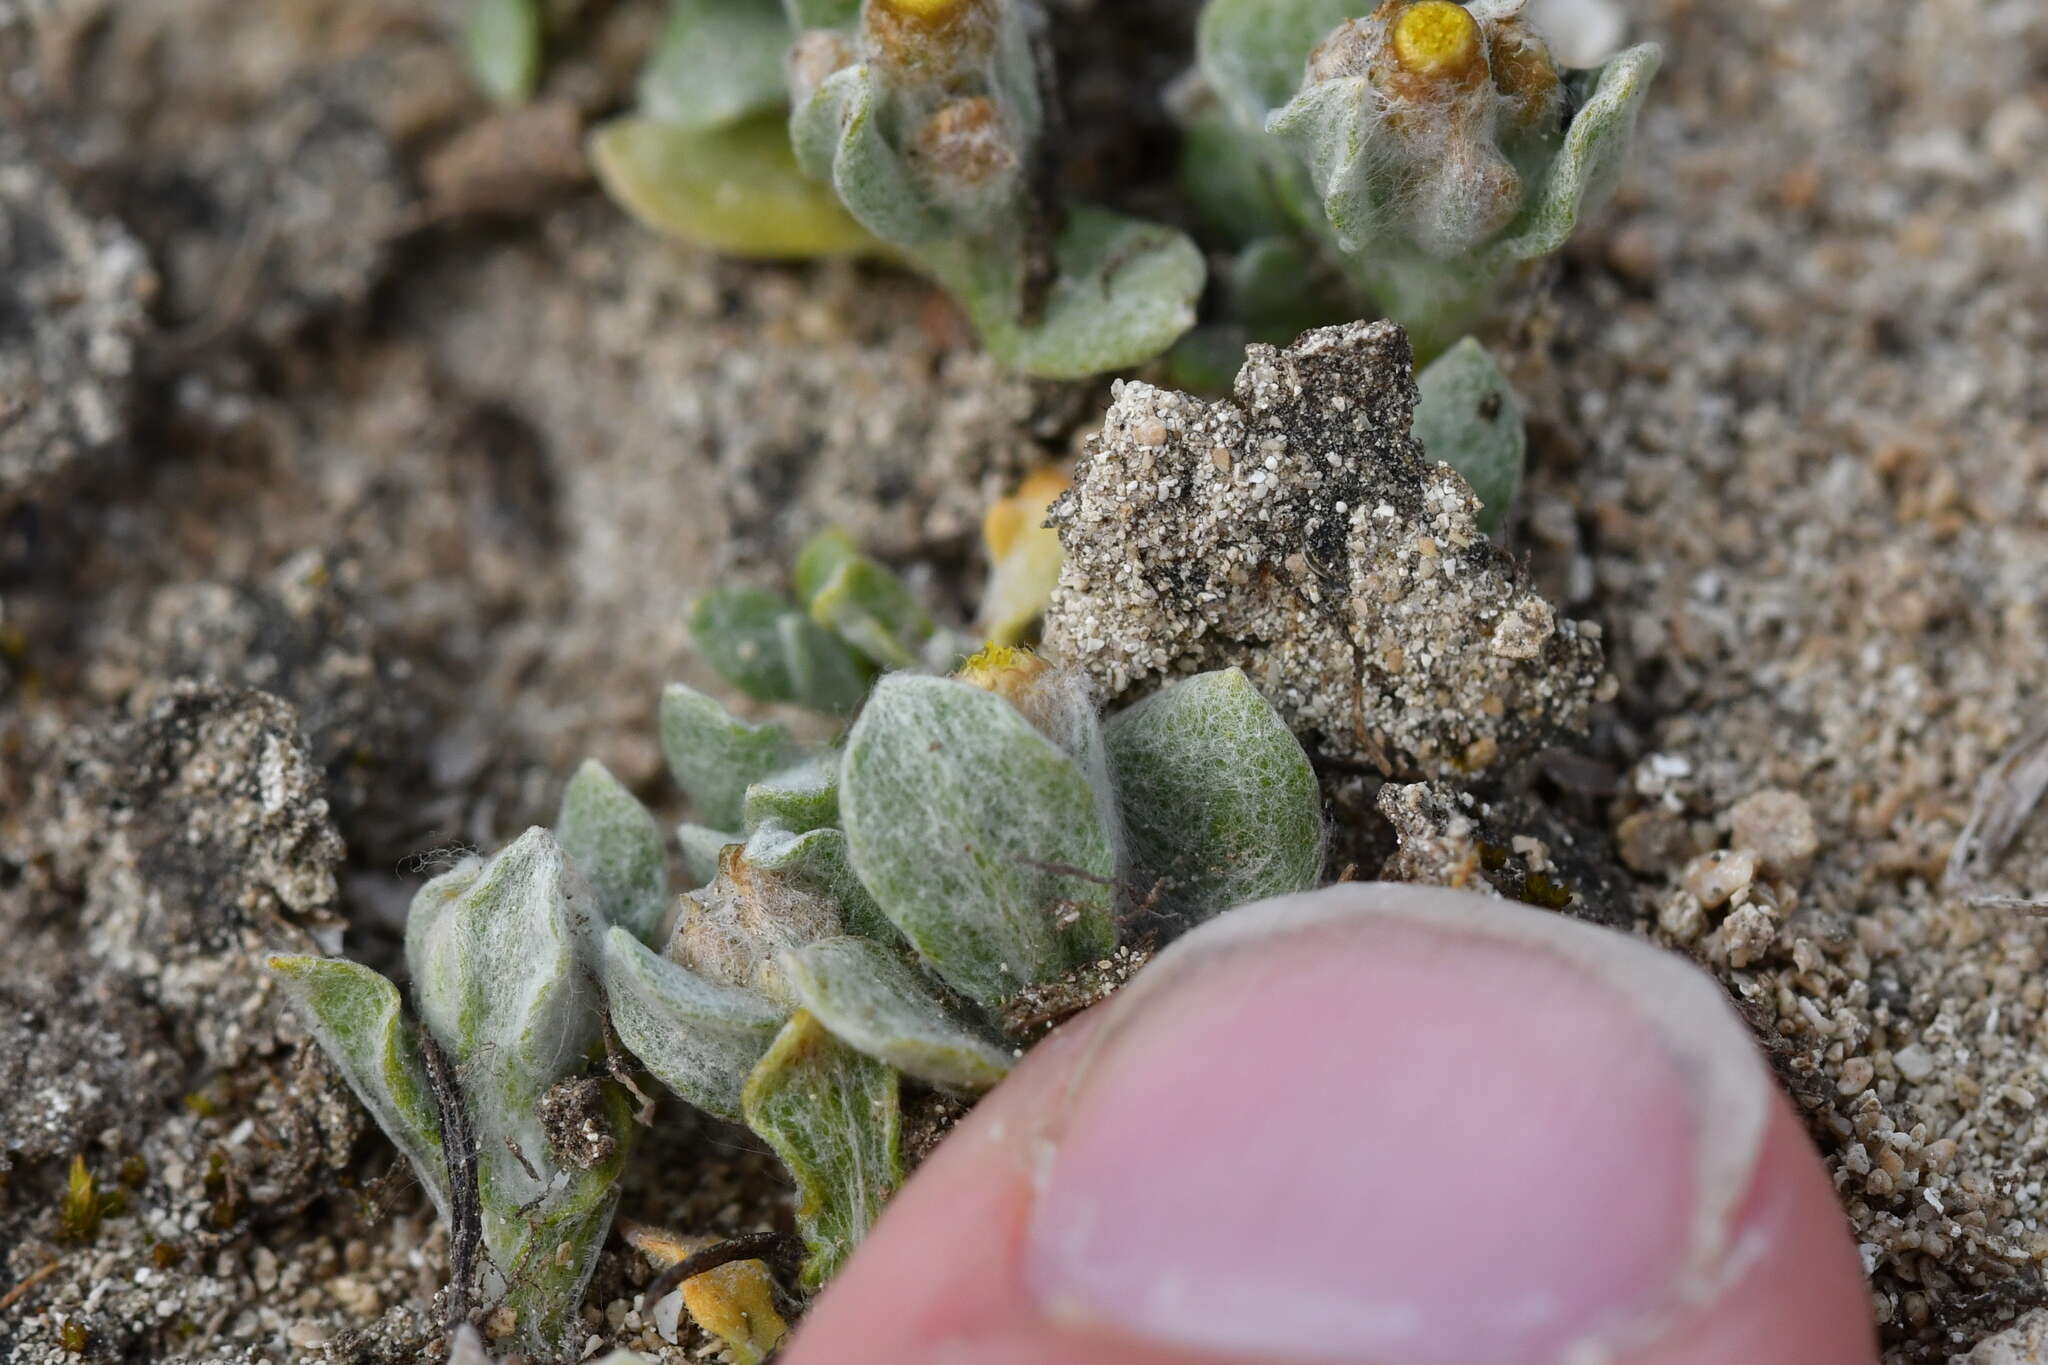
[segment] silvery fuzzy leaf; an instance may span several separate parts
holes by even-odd
[[[480,1148],[479,1188],[485,1206],[516,1210],[548,1191],[547,1175],[534,1176],[545,1166],[546,1140],[535,1109],[551,1085],[576,1072],[598,1035],[598,1008],[578,952],[589,907],[572,904],[572,898],[588,900],[593,894],[575,878],[552,834],[535,827],[489,861],[408,945],[415,994],[423,1022],[458,1069],[472,1070],[477,1080],[465,1088]],[[527,1156],[523,1164],[510,1152],[513,1143]]]
[[[1388,177],[1386,156],[1375,153],[1374,134],[1380,125],[1379,96],[1364,77],[1349,77],[1308,85],[1268,121],[1267,130],[1306,165],[1339,249],[1347,253],[1369,252],[1390,229],[1390,213],[1381,199],[1398,188]]]
[[[748,787],[743,802],[743,827],[752,830],[771,822],[797,835],[838,823],[838,754],[818,754],[766,777]]]
[[[796,1219],[809,1252],[801,1278],[814,1289],[829,1279],[864,1237],[903,1178],[900,1138],[901,1122],[898,1075],[893,1069],[840,1044],[813,1016],[800,1010],[784,1027],[746,1082],[743,1099],[744,1122],[770,1145],[789,1170],[796,1186]]]
[[[758,828],[747,841],[744,857],[749,864],[777,875],[791,877],[835,902],[847,930],[879,944],[901,946],[902,940],[852,870],[846,837],[842,829],[822,828],[798,834],[771,822]]]
[[[501,104],[519,104],[531,97],[538,81],[543,46],[543,17],[539,0],[473,0],[463,32],[463,45],[474,78],[488,96]]]
[[[833,526],[817,532],[806,541],[793,561],[792,584],[798,602],[807,610],[818,593],[846,561],[859,557],[862,553],[853,537],[841,527]]]
[[[699,598],[692,609],[689,625],[691,640],[700,654],[725,680],[749,696],[765,702],[789,702],[797,697],[780,626],[784,617],[794,614],[790,603],[779,593],[753,586],[731,585],[712,589]]]
[[[866,255],[876,248],[875,240],[845,211],[830,188],[808,177],[798,168],[789,141],[788,120],[779,114],[765,114],[713,129],[686,130],[637,115],[613,119],[596,129],[587,140],[590,162],[609,196],[650,229],[730,255],[755,259],[801,259]]]
[[[800,1003],[842,1042],[921,1081],[960,1094],[977,1094],[999,1083],[1013,1065],[1013,1057],[954,1016],[939,995],[896,954],[864,938],[842,937],[823,940],[782,955],[783,977]]]
[[[1042,378],[1075,379],[1136,366],[1166,351],[1195,322],[1195,306],[1204,286],[1207,269],[1200,250],[1179,230],[1083,205],[1073,205],[1054,249],[1055,274],[1036,317],[1025,317],[1022,254],[969,242],[939,243],[923,254],[922,263],[963,305],[988,351],[1008,366]]]
[[[788,668],[794,701],[813,710],[844,717],[857,710],[873,681],[874,669],[842,641],[805,616],[791,611],[778,620],[777,627]]]
[[[449,1186],[439,1114],[420,1060],[420,1040],[393,984],[365,966],[339,959],[304,956],[275,956],[268,963],[294,1007],[386,1135],[404,1153],[445,1219],[449,1211]]]
[[[1558,251],[1576,228],[1582,215],[1593,210],[1612,192],[1633,136],[1638,111],[1662,63],[1662,49],[1649,42],[1625,50],[1596,73],[1575,73],[1574,86],[1591,90],[1574,115],[1555,160],[1506,236],[1488,248],[1488,256],[1503,264],[1537,258]]]
[[[1356,0],[1208,0],[1200,16],[1197,35],[1198,68],[1241,127],[1253,133],[1264,128],[1269,114],[1285,105],[1300,87],[1310,52],[1337,27],[1366,8]]]
[[[557,820],[556,835],[565,853],[588,880],[605,923],[626,928],[645,943],[654,941],[669,907],[669,876],[660,830],[652,814],[608,770],[593,759],[582,765],[565,790]]]
[[[693,801],[703,823],[730,829],[741,824],[747,787],[802,757],[799,746],[780,725],[742,723],[712,698],[682,683],[667,686],[660,703],[659,728],[661,746],[675,779]]]
[[[483,858],[469,855],[459,859],[450,867],[421,886],[409,904],[405,932],[405,955],[408,965],[416,961],[423,950],[425,940],[442,913],[472,885],[485,866]]]
[[[799,166],[814,179],[830,183],[850,214],[875,237],[899,247],[915,247],[942,240],[952,229],[947,216],[920,187],[906,159],[890,142],[883,126],[888,100],[880,76],[865,62],[833,73],[792,114],[788,132]]]
[[[1162,906],[1183,923],[1194,923],[1243,903],[1313,887],[1322,869],[1323,835],[1319,787],[1308,758],[1287,726],[1239,668],[1195,676],[1168,686],[1112,718],[1106,730],[1125,825],[1139,882],[1163,879]]]
[[[1120,813],[1098,696],[1088,675],[1078,669],[1050,667],[1007,697],[1028,722],[1077,764],[1095,796],[1096,810],[1114,850],[1121,848]]]
[[[649,950],[630,934],[616,928],[607,935],[602,973],[612,1022],[622,1042],[656,1077],[686,1101],[721,1118],[740,1118],[741,1092],[749,1072],[769,1047],[789,1012],[752,991],[708,981]]]
[[[661,123],[694,131],[727,125],[749,115],[781,110],[787,102],[783,60],[790,43],[790,25],[776,0],[671,0],[669,18],[637,86],[640,112]]]
[[[676,828],[677,841],[687,884],[692,887],[699,887],[707,884],[717,875],[722,852],[726,846],[746,842],[741,835],[685,822]]]
[[[551,1192],[541,1203],[506,1207],[483,1189],[483,1240],[497,1278],[486,1289],[497,1294],[502,1280],[502,1304],[514,1312],[518,1328],[514,1340],[528,1356],[567,1358],[583,1338],[583,1324],[577,1311],[606,1240],[620,1196],[616,1180],[628,1154],[633,1130],[629,1111],[609,1086],[607,1120],[616,1144],[613,1157],[591,1170],[558,1168],[546,1150],[529,1159],[550,1180]]]
[[[1467,481],[1484,506],[1478,519],[1479,530],[1490,535],[1496,531],[1521,486],[1525,459],[1526,435],[1523,410],[1509,382],[1486,348],[1468,336],[1424,368],[1417,377],[1419,396],[1412,430],[1428,459],[1449,464]]]
[[[854,870],[888,918],[943,981],[993,1013],[1027,985],[1051,980],[1114,949],[1112,880],[1116,871],[1112,842],[1084,771],[1003,698],[957,681],[894,674],[882,679],[849,736],[842,769],[841,810]]]
[[[920,650],[935,632],[931,618],[901,577],[865,554],[840,557],[809,598],[811,617],[882,668],[902,669],[916,666]]]

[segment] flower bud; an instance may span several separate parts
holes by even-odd
[[[864,50],[893,84],[950,87],[967,74],[981,68],[994,48],[1000,0],[868,0],[863,15]]]

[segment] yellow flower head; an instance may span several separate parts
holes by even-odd
[[[877,4],[908,17],[931,23],[941,22],[971,0],[876,0]]]
[[[1049,665],[1029,649],[991,643],[962,663],[953,676],[956,680],[1003,696],[1012,700],[1046,671]]]
[[[1478,23],[1465,6],[1446,0],[1421,0],[1401,12],[1394,21],[1391,46],[1398,61],[1409,72],[1425,78],[1452,80],[1467,77],[1485,64],[1484,44]]]

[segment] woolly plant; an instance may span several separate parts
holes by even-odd
[[[1420,354],[1433,355],[1474,325],[1512,270],[1561,248],[1581,217],[1611,193],[1633,131],[1637,111],[1662,59],[1653,43],[1627,49],[1595,71],[1562,71],[1539,35],[1520,15],[1524,0],[1386,0],[1359,16],[1360,0],[1208,0],[1197,32],[1199,84],[1181,101],[1190,127],[1186,182],[1212,218],[1242,240],[1308,233],[1361,295],[1409,331]],[[1256,313],[1265,290],[1240,287],[1244,311]]]
[[[1051,69],[1038,0],[787,0],[675,0],[670,26],[640,86],[639,111],[598,131],[591,145],[599,173],[615,197],[655,227],[738,255],[795,256],[873,249],[921,269],[954,295],[993,354],[1015,368],[1048,378],[1080,377],[1137,364],[1162,352],[1192,325],[1205,274],[1200,252],[1178,231],[1061,200],[1055,192],[1057,143]],[[787,146],[771,130],[786,103]]]
[[[793,29],[777,0],[673,0],[667,24],[638,82],[636,110],[599,127],[590,137],[590,160],[612,198],[653,229],[736,256],[775,259],[861,254],[876,250],[876,241],[845,211],[831,191],[800,171],[789,143],[784,63]]]
[[[691,638],[702,656],[731,685],[757,701],[798,704],[833,716],[852,713],[882,670],[922,667],[946,671],[972,647],[953,632],[940,630],[903,579],[859,549],[844,531],[829,528],[806,543],[795,560],[792,584],[797,601],[771,589],[742,585],[719,586],[697,599],[690,611]]]
[[[598,1042],[603,1019],[593,985],[607,918],[627,932],[646,929],[666,898],[647,885],[649,865],[623,832],[632,819],[600,781],[585,778],[584,811],[566,820],[563,838],[533,828],[489,861],[470,858],[421,887],[412,904],[405,932],[415,1011],[407,1011],[396,986],[369,968],[336,958],[273,957],[270,968],[319,1042],[395,1145],[403,1152],[451,1230],[451,1260],[458,1303],[474,1289],[516,1314],[516,1341],[528,1352],[560,1352],[577,1326],[574,1313],[610,1224],[631,1125],[610,1083],[584,1079],[586,1056]],[[660,840],[649,819],[643,831],[659,867]]]
[[[1189,677],[1105,721],[1081,678],[1020,651],[991,647],[951,677],[894,672],[882,678],[838,749],[808,753],[777,727],[744,724],[696,690],[672,685],[661,702],[661,742],[677,779],[716,828],[685,828],[686,862],[716,854],[708,886],[685,897],[673,933],[657,951],[624,927],[607,934],[602,976],[622,1042],[673,1091],[708,1112],[747,1124],[777,1152],[796,1181],[807,1285],[822,1283],[859,1241],[902,1176],[901,1127],[906,1084],[970,1098],[996,1083],[1048,1022],[1089,1003],[1114,983],[1126,932],[1167,933],[1242,902],[1314,885],[1322,865],[1322,833],[1317,781],[1297,740],[1239,670]]]

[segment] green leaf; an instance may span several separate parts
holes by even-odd
[[[1209,0],[1202,10],[1197,31],[1198,68],[1241,127],[1251,132],[1263,129],[1268,115],[1288,102],[1300,87],[1310,52],[1340,25],[1365,8],[1362,0]]]
[[[669,1089],[698,1108],[731,1121],[740,1118],[742,1089],[750,1071],[768,1048],[788,1015],[786,1010],[753,991],[712,982],[649,950],[630,934],[616,928],[607,935],[602,972],[612,1023],[624,1045]]]
[[[1107,734],[1124,828],[1142,890],[1154,879],[1162,880],[1161,906],[1183,923],[1198,922],[1234,906],[1313,887],[1321,874],[1323,848],[1320,794],[1310,762],[1292,732],[1239,668],[1198,675],[1169,686],[1110,719]]]
[[[462,36],[464,48],[474,79],[490,98],[504,104],[521,104],[532,96],[538,82],[543,38],[543,18],[539,0],[473,0]]]
[[[598,941],[592,914],[580,904],[592,895],[548,831],[535,828],[477,869],[464,869],[422,890],[424,924],[408,935],[408,957],[422,1020],[453,1064],[461,1085],[477,1151],[477,1179],[486,1267],[483,1291],[518,1308],[520,1344],[530,1353],[560,1353],[616,1203],[614,1181],[631,1131],[613,1113],[614,1158],[593,1171],[564,1169],[556,1160],[540,1117],[541,1100],[555,1085],[579,1074],[598,1035],[599,1011],[590,980],[598,965],[583,954]]]
[[[812,617],[882,668],[903,669],[916,666],[921,648],[934,632],[932,620],[907,584],[897,575],[867,555],[857,554],[839,560],[829,576],[808,598]]]
[[[1477,522],[1482,533],[1494,534],[1522,484],[1527,436],[1523,412],[1508,380],[1485,347],[1468,336],[1422,370],[1418,377],[1419,400],[1412,429],[1428,460],[1446,462],[1464,478],[1484,505]]]
[[[884,913],[941,979],[993,1013],[1027,985],[1049,981],[1114,949],[1111,882],[1116,872],[1112,843],[1083,770],[1000,696],[945,679],[893,674],[880,682],[849,736],[841,777],[841,810],[854,869]]]
[[[765,702],[791,702],[797,697],[781,627],[782,618],[793,614],[791,604],[781,594],[762,588],[736,585],[713,589],[697,600],[688,623],[693,644],[720,676],[749,696]]]
[[[617,1144],[615,1157],[592,1171],[562,1171],[564,1182],[546,1204],[536,1209],[498,1211],[487,1205],[484,1220],[486,1249],[501,1264],[505,1285],[501,1302],[515,1314],[519,1329],[513,1339],[528,1357],[568,1359],[585,1336],[578,1309],[603,1248],[620,1198],[617,1177],[630,1150],[631,1118],[616,1107],[608,1119]]]
[[[717,876],[720,856],[726,846],[746,842],[741,835],[691,823],[678,825],[677,838],[687,883],[693,888],[706,885]]]
[[[857,710],[873,681],[874,668],[836,636],[824,630],[807,617],[791,612],[779,619],[778,626],[783,652],[787,661],[795,701],[811,709],[835,716],[847,716]]]
[[[1382,130],[1378,106],[1382,96],[1365,77],[1334,79],[1307,86],[1268,122],[1270,133],[1306,165],[1339,250],[1348,254],[1368,253],[1380,247],[1384,238],[1402,234],[1392,199],[1405,189],[1398,175],[1390,172],[1387,153],[1374,135]]]
[[[793,585],[798,601],[808,610],[818,594],[846,562],[861,557],[861,551],[850,533],[839,527],[829,527],[812,536],[800,550],[794,562]]]
[[[923,258],[936,276],[962,303],[987,349],[1007,365],[1045,379],[1077,379],[1138,365],[1164,352],[1195,323],[1195,304],[1203,289],[1207,269],[1199,249],[1180,231],[1086,206],[1072,206],[1054,251],[1056,274],[1037,318],[1024,318],[1022,263],[1019,253],[975,243],[949,243]]]
[[[419,888],[409,906],[405,929],[405,956],[408,963],[418,960],[427,938],[440,915],[472,885],[485,866],[484,860],[473,855],[461,858],[452,867],[431,879]]]
[[[571,912],[569,867],[552,834],[535,827],[486,863],[458,896],[445,902],[423,934],[408,936],[409,962],[422,1021],[458,1068],[482,1067],[476,1083],[467,1086],[472,1120],[482,1144],[478,1175],[485,1205],[516,1210],[548,1191],[547,1179],[536,1180],[512,1155],[505,1138],[517,1143],[530,1162],[541,1167],[547,1143],[535,1110],[540,1098],[553,1084],[580,1068],[582,1055],[598,1039],[597,1011],[578,952],[581,928]]]
[[[906,158],[892,145],[882,126],[887,100],[880,77],[871,65],[859,64],[833,73],[791,116],[787,133],[798,165],[813,179],[829,182],[849,213],[876,238],[897,246],[916,247],[944,239],[954,230],[949,218],[920,187]]]
[[[626,928],[641,940],[651,942],[665,919],[669,905],[668,870],[659,827],[651,813],[598,761],[586,761],[565,789],[555,831],[564,852],[589,882],[606,923]]]
[[[787,104],[783,59],[791,40],[790,25],[776,0],[673,0],[668,21],[638,84],[639,112],[659,122],[691,131],[715,128],[755,114],[779,113]]]
[[[1598,72],[1591,95],[1573,117],[1557,156],[1540,185],[1506,235],[1487,249],[1490,258],[1503,264],[1532,259],[1557,251],[1571,235],[1583,214],[1592,211],[1612,192],[1633,136],[1638,111],[1662,63],[1662,48],[1651,43],[1635,46],[1617,55]]]
[[[812,1016],[800,1010],[787,1024],[747,1081],[742,1099],[746,1124],[772,1147],[792,1175],[796,1188],[796,1220],[809,1252],[801,1278],[813,1290],[829,1280],[866,1234],[903,1178],[898,1076],[894,1070],[841,1044]]]
[[[711,697],[683,684],[671,684],[664,692],[660,705],[659,726],[661,746],[675,779],[693,801],[702,820],[718,828],[737,828],[742,822],[745,792],[754,782],[794,763],[802,755],[799,746],[780,725],[749,724],[736,719]]]
[[[815,755],[750,785],[744,797],[743,827],[750,830],[771,822],[799,835],[838,823],[838,754]]]
[[[591,161],[608,194],[651,229],[730,255],[761,259],[796,259],[867,254],[875,247],[872,239],[843,209],[829,190],[799,172],[789,145],[785,120],[775,115],[759,115],[718,129],[682,130],[642,116],[612,120],[592,132],[589,144]]]
[[[1249,243],[1231,263],[1227,283],[1233,314],[1244,321],[1252,338],[1284,347],[1309,330],[1349,321],[1356,308],[1340,278],[1334,278],[1305,241],[1294,237],[1268,237]],[[1240,368],[1244,357],[1240,350],[1235,362]]]
[[[977,1094],[994,1086],[1009,1072],[1013,1058],[952,1016],[943,1000],[895,954],[861,937],[842,937],[823,940],[781,955],[784,977],[799,1002],[842,1042],[917,1079],[957,1093]]]
[[[383,1131],[407,1157],[444,1218],[449,1217],[449,1187],[438,1110],[420,1060],[420,1040],[392,983],[368,968],[345,960],[308,956],[275,956],[267,963],[298,1013]]]

